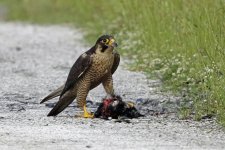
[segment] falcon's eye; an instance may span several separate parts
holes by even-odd
[[[102,42],[104,43],[108,43],[110,41],[107,39],[103,39]]]

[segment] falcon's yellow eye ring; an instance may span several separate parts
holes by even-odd
[[[109,39],[104,39],[102,40],[104,43],[108,43],[109,41]]]

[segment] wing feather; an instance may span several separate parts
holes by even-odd
[[[120,61],[120,55],[115,49],[114,51],[114,60],[113,65],[111,71],[112,74],[116,71],[119,65]]]
[[[67,91],[72,87],[74,86],[74,85],[77,81],[85,72],[90,66],[92,62],[91,54],[86,52],[82,54],[77,60],[72,67],[67,78],[67,80],[65,84],[65,86],[60,96],[60,97]]]

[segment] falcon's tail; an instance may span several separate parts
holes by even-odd
[[[59,100],[54,107],[49,113],[47,116],[55,116],[59,114],[61,112],[70,104],[71,104],[76,97],[75,95],[74,97],[68,96],[64,96],[63,94],[62,98],[61,96]]]
[[[63,89],[64,89],[64,85],[60,86],[59,88],[52,92],[41,101],[40,104],[45,102],[60,95]]]

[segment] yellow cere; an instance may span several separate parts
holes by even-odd
[[[113,45],[111,44],[115,42],[115,40],[114,39],[110,39],[109,44],[109,45]]]

